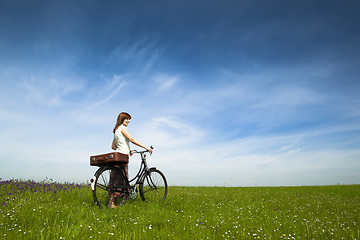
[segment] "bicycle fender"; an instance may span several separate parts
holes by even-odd
[[[101,171],[104,167],[99,167],[95,173],[94,176],[96,176],[100,170]],[[106,166],[105,166],[106,167]]]
[[[91,186],[92,191],[94,191],[96,178],[95,175],[92,179]]]
[[[148,170],[156,170],[156,167],[152,167]]]

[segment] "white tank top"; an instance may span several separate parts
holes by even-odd
[[[116,148],[116,150],[114,151],[129,155],[130,153],[130,147],[129,140],[123,135],[121,131],[121,127],[127,127],[123,125],[122,125],[118,127],[118,128],[115,132],[114,136]]]

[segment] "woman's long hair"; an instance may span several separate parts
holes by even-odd
[[[125,112],[121,112],[118,116],[117,121],[113,130],[113,133],[115,133],[115,132],[122,123],[123,125],[124,120],[129,119],[130,121],[131,117],[130,114],[129,114]]]

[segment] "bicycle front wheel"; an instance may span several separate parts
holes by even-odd
[[[97,205],[102,206],[106,206],[109,202],[110,196],[113,195],[119,194],[119,188],[118,190],[116,186],[125,185],[125,180],[124,176],[118,168],[111,166],[105,166],[107,167],[103,167],[95,174],[95,178],[93,190],[93,195],[94,201]]]
[[[140,197],[141,195],[142,200],[151,201],[156,201],[163,200],[163,201],[166,199],[167,195],[168,188],[166,179],[164,175],[160,170],[154,169],[150,169],[144,176],[142,179],[141,183],[139,185]]]

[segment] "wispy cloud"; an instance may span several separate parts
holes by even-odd
[[[140,38],[142,39],[133,40],[135,41],[129,39],[123,43],[113,49],[107,56],[104,60],[102,65],[102,69],[106,69],[106,71],[111,71],[119,74],[123,74],[127,73],[136,74],[148,72],[154,65],[161,56],[166,48],[157,46],[158,39],[154,38],[150,39],[145,37]]]
[[[48,106],[53,107],[57,107],[72,99],[66,99],[71,95],[81,91],[84,87],[83,81],[77,79],[73,81],[68,79],[67,77],[62,78],[62,77],[55,78],[53,77],[45,78],[45,79],[41,76],[24,76],[24,79],[19,81],[20,82],[15,83],[19,91],[20,95],[24,98],[37,103]]]
[[[104,77],[100,77],[104,80],[92,88],[89,95],[90,101],[95,101],[93,100],[97,101],[91,105],[88,109],[94,108],[106,103],[107,102],[117,95],[120,91],[122,89],[128,84],[127,77],[123,75],[114,75],[112,78],[108,79]],[[102,99],[98,100],[95,99],[99,96],[99,94]]]
[[[177,82],[178,80],[178,76],[170,76],[163,74],[157,74],[153,77],[155,84],[159,85],[158,86],[158,91],[162,92],[163,91],[167,91],[171,89]]]
[[[276,86],[271,89],[267,89],[263,94],[262,99],[258,99],[258,104],[253,105],[252,107],[257,108],[270,108],[278,106],[279,107],[294,107],[310,105],[321,103],[325,102],[320,93],[314,91],[307,88],[294,85],[289,85],[287,86]]]

